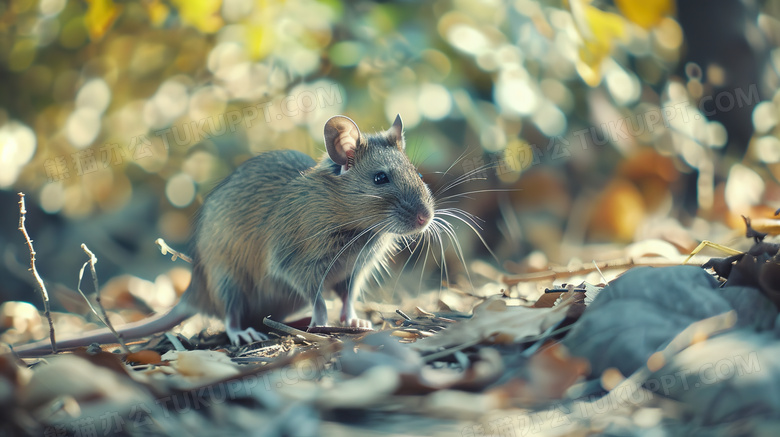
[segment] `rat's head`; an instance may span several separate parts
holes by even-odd
[[[333,189],[338,193],[340,205],[351,219],[361,227],[377,226],[376,231],[402,235],[410,235],[423,232],[434,217],[434,204],[432,194],[420,175],[405,153],[402,119],[398,115],[389,130],[373,135],[364,135],[350,118],[336,115],[327,121],[324,130],[325,143],[330,161],[330,169],[335,177]]]

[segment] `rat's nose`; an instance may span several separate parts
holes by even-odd
[[[427,224],[430,219],[430,215],[427,211],[425,212],[418,212],[417,217],[417,221],[418,225],[423,226]]]

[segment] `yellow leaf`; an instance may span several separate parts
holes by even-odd
[[[588,5],[585,9],[585,16],[592,37],[585,39],[585,48],[594,59],[603,59],[610,55],[615,41],[626,37],[625,22],[621,16],[613,13],[603,11],[595,7]]]
[[[122,6],[115,4],[113,0],[87,0],[88,8],[84,18],[85,24],[92,41],[101,39],[119,16],[122,10]]]
[[[644,0],[640,1],[632,0],[615,0],[615,4],[624,16],[632,22],[646,29],[654,28],[665,16],[674,15],[676,9],[674,0]]]
[[[593,65],[583,61],[583,50],[580,48],[580,59],[577,60],[576,67],[577,72],[586,84],[591,87],[595,87],[600,84],[602,76],[600,63]]]
[[[263,59],[270,53],[273,47],[274,36],[271,24],[267,25],[248,25],[246,29],[246,42],[251,59]]]
[[[284,7],[284,2],[263,0],[257,0],[255,6],[255,12],[246,22],[246,40],[245,42],[250,58],[254,60],[262,59],[268,56],[277,44],[278,40],[275,33],[275,22],[279,17]]]
[[[144,3],[151,23],[155,26],[161,26],[165,21],[169,15],[170,12],[169,7],[162,3],[158,0],[155,0]]]
[[[219,13],[222,4],[221,0],[172,0],[171,3],[177,7],[182,23],[192,26],[204,33],[213,33],[220,29],[223,25],[223,20]]]
[[[626,20],[618,14],[603,11],[591,5],[589,0],[572,0],[570,4],[571,12],[582,40],[582,44],[578,51],[579,57],[577,64],[577,71],[586,83],[591,86],[597,86],[601,80],[601,65],[604,59],[610,56],[616,41],[627,39]]]

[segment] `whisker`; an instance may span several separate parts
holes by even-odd
[[[406,267],[414,256],[414,254],[421,245],[415,245],[414,249],[411,249],[409,245],[410,244],[409,239],[405,236],[402,238],[407,242],[406,248],[410,250],[410,254],[406,261],[402,266],[398,274],[398,277],[393,288],[393,295],[395,295],[399,283],[403,272]],[[425,236],[423,233],[423,238]],[[416,267],[416,261],[415,264]]]
[[[438,228],[439,232],[436,234],[439,242],[441,257],[440,271],[439,290],[439,297],[441,297],[442,289],[445,280],[449,287],[450,282],[449,277],[449,272],[447,266],[445,262],[445,251],[444,242],[441,234],[443,231],[446,232],[444,228],[439,224]]]
[[[456,250],[456,255],[461,261],[463,266],[472,289],[473,289],[473,285],[463,251],[461,246],[453,229],[451,224],[448,223],[442,219],[440,219],[445,233],[453,244],[453,246]],[[449,285],[449,279],[448,282]]]
[[[476,170],[467,174],[463,175],[455,180],[450,182],[446,185],[439,188],[434,192],[434,197],[438,197],[450,190],[460,185],[471,181],[486,180],[486,177],[473,176],[473,174],[480,170]]]
[[[444,216],[456,218],[466,223],[466,219],[470,220],[470,222],[480,230],[484,230],[478,222],[479,221],[484,223],[484,221],[473,215],[464,211],[460,210],[441,210],[436,212],[438,212],[440,216]],[[464,218],[457,214],[462,214],[466,217]]]
[[[478,231],[472,224],[460,217],[456,215],[452,214],[445,214],[447,213],[441,215],[443,215],[454,218],[459,220],[469,227],[475,234],[483,245],[497,262],[500,262],[498,258]],[[440,218],[441,221],[449,225],[451,225],[442,218]],[[478,224],[474,224],[481,229]]]
[[[496,163],[488,163],[471,170],[459,176],[454,180],[447,184],[447,185],[436,190],[433,197],[436,197],[453,188],[463,183],[474,180],[486,180],[486,177],[474,177],[475,174],[481,173],[488,169],[494,168],[498,167]]]
[[[376,195],[369,194],[363,193],[365,194],[359,194],[358,196],[368,197],[371,198],[376,198],[381,200],[385,199],[383,197]]]
[[[315,299],[321,294],[325,279],[339,257],[356,241],[361,237],[367,233],[377,228],[384,223],[383,229],[389,225],[389,219],[386,219],[373,225],[361,232],[350,240],[345,246],[341,248],[339,252],[336,254],[324,273],[316,294]]]
[[[449,217],[454,218],[460,221],[461,222],[465,223],[475,231],[473,232],[477,232],[477,230],[484,230],[477,224],[473,224],[461,217],[456,215],[444,213],[440,213],[439,218],[443,220],[445,216],[446,217]]]
[[[338,230],[339,229],[344,228],[352,224],[362,221],[370,220],[374,218],[381,217],[385,216],[386,218],[390,213],[390,209],[384,211],[367,216],[363,216],[356,219],[351,220],[329,228],[324,229],[306,238],[297,241],[293,244],[296,244],[304,242],[326,233]]]
[[[443,173],[441,173],[442,176],[446,176],[449,172],[449,171],[453,169],[455,165],[462,161],[466,157],[469,152],[469,149],[467,148],[461,154]],[[441,172],[436,172],[439,173]]]
[[[422,284],[423,278],[425,271],[425,267],[427,264],[428,258],[430,251],[425,251],[425,255],[423,259],[423,263],[422,263],[420,280],[418,286],[418,290],[422,290]],[[417,262],[416,260],[415,265],[416,267]],[[433,224],[433,222],[430,223]]]
[[[361,262],[361,256],[364,250],[370,245],[371,241],[381,234],[387,227],[387,225],[371,236],[366,242],[355,257],[355,265],[353,266],[353,270],[350,275],[350,279],[348,285],[351,286],[351,284],[354,280],[355,274],[356,269],[360,268],[361,270],[367,266]],[[376,251],[375,246],[370,249]],[[359,268],[358,266],[359,262],[361,264]],[[363,259],[367,259],[367,257]]]
[[[451,195],[442,197],[436,199],[436,202],[448,201],[460,197],[465,197],[472,194],[488,193],[497,192],[514,192],[521,191],[521,189],[482,189],[480,190],[475,190]]]

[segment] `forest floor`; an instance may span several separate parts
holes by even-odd
[[[238,347],[230,346],[218,323],[196,316],[170,332],[127,344],[127,351],[118,344],[95,346],[32,358],[19,358],[9,353],[0,356],[2,434],[61,436],[120,435],[192,435],[337,436],[403,435],[464,436],[681,435],[696,431],[714,435],[756,435],[778,429],[776,388],[780,377],[777,312],[780,264],[776,261],[778,246],[748,226],[750,250],[710,261],[706,270],[699,266],[709,259],[699,254],[683,266],[686,255],[660,239],[638,243],[624,249],[622,260],[529,268],[506,265],[525,272],[506,273],[480,261],[470,263],[471,278],[454,278],[452,283],[394,304],[364,299],[358,306],[375,324],[371,332],[335,328],[314,333],[269,320],[270,340]],[[4,342],[18,343],[48,331],[47,320],[26,304],[11,302],[3,304]],[[86,331],[97,325],[72,314],[55,313],[53,319],[58,334]],[[134,301],[123,288],[111,282],[107,303]],[[141,309],[110,310],[110,319],[144,317]],[[331,313],[338,314],[336,300],[327,302]]]

